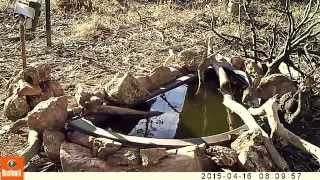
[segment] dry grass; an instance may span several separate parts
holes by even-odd
[[[84,38],[88,38],[98,36],[103,32],[107,32],[110,31],[108,24],[111,24],[110,19],[107,17],[103,17],[96,14],[94,14],[89,17],[82,23],[76,24],[73,31],[75,37]]]
[[[7,9],[10,3],[10,0],[0,0],[0,12],[5,11],[5,9]]]

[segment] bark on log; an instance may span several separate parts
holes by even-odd
[[[285,160],[284,160],[276,149],[273,145],[267,133],[260,127],[247,109],[243,106],[237,102],[232,99],[231,95],[225,94],[224,96],[223,103],[226,107],[230,109],[234,112],[239,115],[239,116],[248,127],[249,129],[253,130],[257,129],[261,131],[263,136],[264,136],[264,143],[273,161],[277,166],[279,168],[284,171],[290,170],[289,169],[289,167]]]
[[[18,152],[19,157],[20,156],[22,156],[26,159],[24,159],[26,165],[31,159],[31,158],[35,156],[39,151],[41,146],[41,142],[38,136],[39,136],[39,133],[37,131],[30,129],[29,128],[28,139],[28,146],[24,149]]]

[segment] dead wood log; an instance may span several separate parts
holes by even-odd
[[[32,129],[29,129],[28,138],[28,142],[27,140],[28,146],[26,148],[17,152],[19,156],[23,156],[24,158],[25,164],[26,164],[39,152],[41,145],[41,140],[39,138],[39,133],[36,131]]]
[[[284,171],[290,170],[289,169],[289,167],[287,163],[281,156],[274,146],[273,145],[268,135],[257,123],[250,113],[244,106],[237,102],[232,99],[231,95],[225,94],[224,96],[223,103],[226,107],[230,109],[234,112],[239,115],[239,116],[248,127],[248,128],[252,130],[256,130],[257,129],[261,131],[263,136],[264,136],[264,143],[273,161],[277,166],[279,168]]]
[[[278,103],[276,102],[276,98],[270,98],[267,102],[258,109],[255,109],[253,112],[261,114],[265,113],[267,115],[269,126],[270,124],[271,132],[271,136],[276,135],[283,138],[290,143],[296,147],[303,151],[311,154],[317,158],[319,162],[320,160],[320,148],[312,144],[296,135],[292,132],[285,128],[281,122],[280,122],[278,114]]]
[[[154,116],[158,116],[162,114],[162,112],[152,111],[149,112],[132,109],[128,108],[113,106],[104,105],[100,105],[93,108],[88,109],[88,110],[85,114],[87,115],[102,114],[114,116],[128,117],[141,118],[141,119],[145,118],[149,118]]]
[[[229,79],[227,74],[223,68],[224,67],[218,67],[218,72],[219,78],[220,88],[223,93],[233,94],[233,90],[231,86],[231,83]],[[235,119],[234,114],[230,108],[226,107],[228,124],[229,126],[229,130],[235,129],[236,127]],[[232,98],[233,100],[233,98],[230,94],[230,98]]]

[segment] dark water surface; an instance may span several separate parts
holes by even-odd
[[[195,94],[197,88],[197,84],[189,85],[183,85],[172,90],[160,96],[156,97],[156,101],[151,106],[150,110],[155,111],[166,112],[159,116],[141,120],[137,124],[128,135],[161,138],[186,138],[199,137],[217,134],[225,132],[229,130],[227,119],[227,114],[225,106],[222,103],[222,96],[218,91],[215,83],[205,83],[201,89],[200,93],[196,95]]]

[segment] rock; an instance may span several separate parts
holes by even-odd
[[[53,97],[51,93],[49,92],[44,92],[40,95],[36,96],[30,96],[28,97],[29,101],[30,108],[32,109],[37,106],[40,102],[48,100],[51,97]]]
[[[67,134],[67,136],[68,140],[79,145],[81,145],[87,147],[91,149],[93,146],[93,142],[95,138],[95,137],[87,135],[77,131],[69,131]]]
[[[218,166],[225,167],[231,167],[237,164],[238,160],[238,155],[236,151],[232,149],[226,147],[220,146],[210,146],[206,151],[209,156],[211,156],[211,160],[215,162]]]
[[[177,58],[178,60],[178,64],[183,67],[185,67],[190,70],[194,71],[196,70],[198,65],[201,63],[202,59],[206,53],[207,49],[207,47],[203,46],[194,46],[196,47],[189,48],[184,50],[179,53],[178,54]]]
[[[258,76],[253,80],[253,84],[249,87],[243,92],[242,102],[249,105],[257,107],[256,106],[260,103],[257,103],[259,97],[263,100],[266,100],[276,95],[276,93],[280,97],[287,93],[292,92],[296,92],[297,90],[297,86],[295,82],[289,79],[289,77],[283,74],[274,74],[264,77]]]
[[[234,68],[238,70],[245,71],[246,67],[245,64],[245,60],[243,58],[236,56],[235,57],[231,57],[230,62]]]
[[[32,85],[28,83],[21,79],[20,79],[17,84],[17,90],[16,90],[18,95],[21,96],[27,96],[40,95],[42,92],[42,90],[39,85]]]
[[[93,144],[92,151],[94,155],[102,159],[107,159],[108,156],[118,151],[122,146],[122,144],[118,142],[109,139],[103,138],[96,138],[93,140]]]
[[[62,96],[64,95],[64,91],[60,83],[59,82],[54,80],[49,80],[51,81],[47,81],[44,85],[44,91],[52,92],[53,96],[51,97],[57,97]]]
[[[77,83],[76,88],[75,98],[78,104],[84,107],[86,107],[89,103],[90,105],[90,99],[94,96],[97,98],[99,98],[104,101],[106,95],[104,89],[99,86],[91,86],[83,84],[78,84]]]
[[[99,97],[95,96],[92,96],[89,100],[89,102],[87,102],[86,107],[89,111],[95,111],[99,106],[103,105],[104,101],[104,100]]]
[[[38,104],[43,101],[45,101],[49,99],[51,97],[57,97],[62,96],[64,95],[64,91],[62,87],[57,81],[52,80],[45,82],[40,84],[40,85],[42,88],[42,93],[39,95],[31,96],[27,97],[29,98],[29,103],[31,107],[32,108],[33,108]]]
[[[133,171],[166,172],[198,172],[202,170],[197,161],[194,157],[178,154],[171,154],[164,157],[160,159],[158,163],[151,166],[141,166],[141,161],[137,161],[139,156],[139,150],[131,148],[122,148],[114,154],[117,155],[111,155],[105,160],[97,158],[91,153],[90,149],[77,144],[69,143],[65,141],[61,146],[60,153],[61,164],[64,171],[83,171],[87,172],[98,171],[114,172],[121,171]],[[132,162],[128,162],[128,157]]]
[[[162,66],[155,68],[152,72],[150,76],[150,81],[151,79],[152,84],[156,85],[155,86],[153,90],[160,87],[160,86],[165,84],[173,80],[174,80],[180,76],[181,76],[181,74],[177,69],[163,66]]]
[[[119,78],[116,78],[105,86],[105,90],[109,96],[111,100],[121,104],[131,105],[139,101],[140,100],[145,99],[149,94],[148,90],[143,87],[139,84],[138,80],[129,73],[126,73],[123,77]]]
[[[115,165],[128,166],[137,165],[141,165],[141,158],[139,153],[139,149],[133,148],[121,148],[121,149],[117,151],[113,154],[109,156],[108,156],[106,160],[110,163]]]
[[[17,82],[22,79],[24,78],[22,69],[17,75],[9,79],[8,83],[6,85],[7,92],[6,97],[7,98],[13,95],[13,93],[14,95],[16,91],[14,91],[18,88],[18,84]]]
[[[205,144],[202,144],[198,146],[188,146],[176,149],[172,149],[167,151],[170,155],[173,154],[174,154],[178,156],[190,157],[192,159],[189,159],[189,163],[191,163],[189,168],[192,169],[192,168],[199,169],[196,171],[211,171],[215,170],[216,171],[217,169],[216,165],[215,165],[207,154],[206,155],[205,148],[206,150]],[[179,166],[179,163],[177,163],[177,166]],[[185,170],[183,171],[187,171],[189,170]]]
[[[49,65],[47,64],[40,64],[32,63],[31,65],[30,63],[24,71],[24,80],[29,83],[34,85],[38,85],[42,82],[49,81],[51,77],[50,78],[50,73],[51,69]]]
[[[84,111],[84,108],[82,107],[71,107],[73,108],[69,108],[67,109],[68,115],[68,119],[71,119],[76,116],[80,116]]]
[[[150,76],[138,76],[136,77],[135,77],[141,86],[145,88],[146,90],[151,91],[155,89],[156,85],[153,84],[150,78]]]
[[[61,145],[60,154],[61,165],[64,172],[107,172],[126,171],[130,171],[132,167],[131,168],[124,166],[118,166],[109,163],[93,156],[90,149],[76,144],[65,142]]]
[[[257,131],[247,131],[243,133],[231,144],[231,148],[235,150],[239,154],[238,157],[240,167],[247,171],[268,172],[272,171],[274,168],[273,162],[263,142],[263,137],[260,131],[256,130]]]
[[[289,92],[296,92],[297,90],[297,86],[295,82],[291,80],[290,79],[288,76],[281,74],[273,74],[262,78],[259,85],[258,85],[256,89],[256,93],[257,97],[261,98],[264,100],[266,100],[272,97],[277,94],[280,96],[281,96]]]
[[[30,109],[30,108],[27,102],[26,97],[20,97],[17,95],[13,95],[6,99],[4,106],[4,115],[9,119],[12,121],[15,121],[26,116]]]
[[[58,162],[60,161],[60,147],[63,142],[64,142],[65,138],[65,134],[59,131],[55,131],[45,130],[43,133],[43,142],[44,150],[49,159],[53,161]]]
[[[164,158],[157,164],[153,166],[149,166],[144,169],[143,170],[143,171],[156,172],[199,172],[203,170],[201,168],[195,159],[189,156],[179,155],[168,155],[168,156]]]
[[[140,153],[142,160],[142,165],[145,166],[155,165],[155,164],[159,163],[160,159],[164,158],[164,157],[168,156],[168,154],[165,148],[149,148],[147,149],[140,149]]]
[[[245,71],[250,75],[254,77],[260,77],[264,75],[264,71],[263,70],[262,65],[257,63],[252,60],[249,60],[245,62]]]
[[[67,118],[67,97],[63,96],[59,96],[61,97],[52,97],[45,101],[40,102],[28,115],[28,126],[31,128],[38,130],[57,130],[62,129]]]

